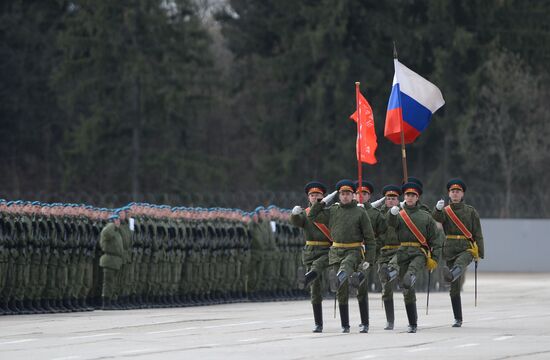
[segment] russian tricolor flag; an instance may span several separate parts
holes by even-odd
[[[394,59],[395,74],[394,75],[392,89],[387,110],[384,136],[394,143],[401,144],[401,117],[402,115],[404,134],[404,140],[405,144],[412,143],[429,124],[432,114],[445,104],[441,91],[436,86],[425,79],[402,64],[396,59]]]

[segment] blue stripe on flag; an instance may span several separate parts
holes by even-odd
[[[388,106],[387,110],[391,110],[394,109],[401,107],[399,105],[399,101],[398,92],[400,91],[399,88],[399,84],[396,84],[392,86],[392,88],[388,104]]]
[[[401,93],[401,94],[403,121],[405,121],[420,132],[422,132],[428,125],[430,121],[432,114],[430,110],[419,103],[408,95]],[[395,86],[392,89],[392,97],[393,95],[393,89]],[[391,97],[390,102],[391,104]]]

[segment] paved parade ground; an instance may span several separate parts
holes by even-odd
[[[246,303],[180,308],[115,311],[98,311],[82,313],[6,316],[0,318],[0,360],[21,359],[67,360],[88,359],[301,359],[319,358],[348,359],[550,359],[550,274],[479,274],[478,308],[474,307],[473,276],[470,272],[463,291],[464,324],[462,328],[451,328],[452,312],[448,293],[431,293],[429,315],[425,314],[426,294],[418,293],[418,334],[406,334],[406,317],[401,294],[396,294],[396,330],[384,331],[385,318],[379,294],[370,294],[371,329],[368,334],[358,334],[359,314],[355,298],[350,303],[350,321],[353,333],[341,335],[338,314],[333,319],[333,300],[324,301],[324,332],[320,335],[311,333],[313,322],[310,301]]]

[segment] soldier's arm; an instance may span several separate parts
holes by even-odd
[[[306,218],[305,212],[302,212],[302,213],[294,215],[294,214],[290,216],[290,223],[294,225],[295,226],[303,228],[305,226]]]
[[[441,257],[442,245],[443,247],[442,239],[439,235],[439,230],[434,220],[430,216],[429,221],[427,228],[427,235],[428,243],[432,251],[432,257],[437,263]]]
[[[317,202],[312,206],[310,211],[307,217],[310,221],[317,222],[327,225],[328,225],[330,217],[330,208],[326,208],[326,206],[324,202]]]
[[[484,257],[484,242],[480,220],[480,219],[479,215],[475,209],[473,209],[472,216],[473,217],[472,221],[473,227],[471,232],[472,232],[473,237],[476,242],[478,246],[479,256],[482,260]]]
[[[384,245],[386,233],[388,227],[386,217],[385,217],[383,212],[381,210],[378,217],[377,218],[377,226],[378,230],[376,236],[376,251],[377,257],[380,253],[381,249]]]
[[[443,210],[438,210],[435,206],[431,214],[434,220],[439,222],[443,224],[446,220],[446,216]]]
[[[391,211],[388,211],[387,216],[387,225],[392,227],[396,229],[396,230],[398,229],[399,221],[399,215],[395,215],[391,214]]]
[[[371,222],[366,212],[362,212],[360,218],[360,223],[361,229],[363,236],[363,241],[365,245],[366,249],[366,261],[372,264],[375,260],[376,254],[376,243],[374,233]]]

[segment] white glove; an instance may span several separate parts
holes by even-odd
[[[393,206],[390,210],[390,211],[392,215],[396,215],[398,214],[400,210],[398,206]]]
[[[405,204],[405,201],[401,201],[403,202],[400,202],[399,206],[401,206],[399,207],[403,209]]]
[[[385,197],[382,197],[382,198],[371,203],[372,207],[377,208],[381,206],[384,202],[385,201]]]
[[[324,197],[321,201],[326,204],[329,204],[334,198],[338,192],[336,191],[334,191],[334,192]]]
[[[370,264],[370,263],[366,261],[364,262],[363,262],[362,266],[362,270],[365,271],[369,268]]]
[[[357,206],[359,207],[363,207],[364,209],[364,204],[358,203]]]
[[[298,215],[302,213],[303,211],[303,209],[299,206],[295,206],[292,210],[292,215]]]
[[[442,210],[444,206],[445,203],[443,199],[439,200],[436,204],[436,209],[438,210]]]

